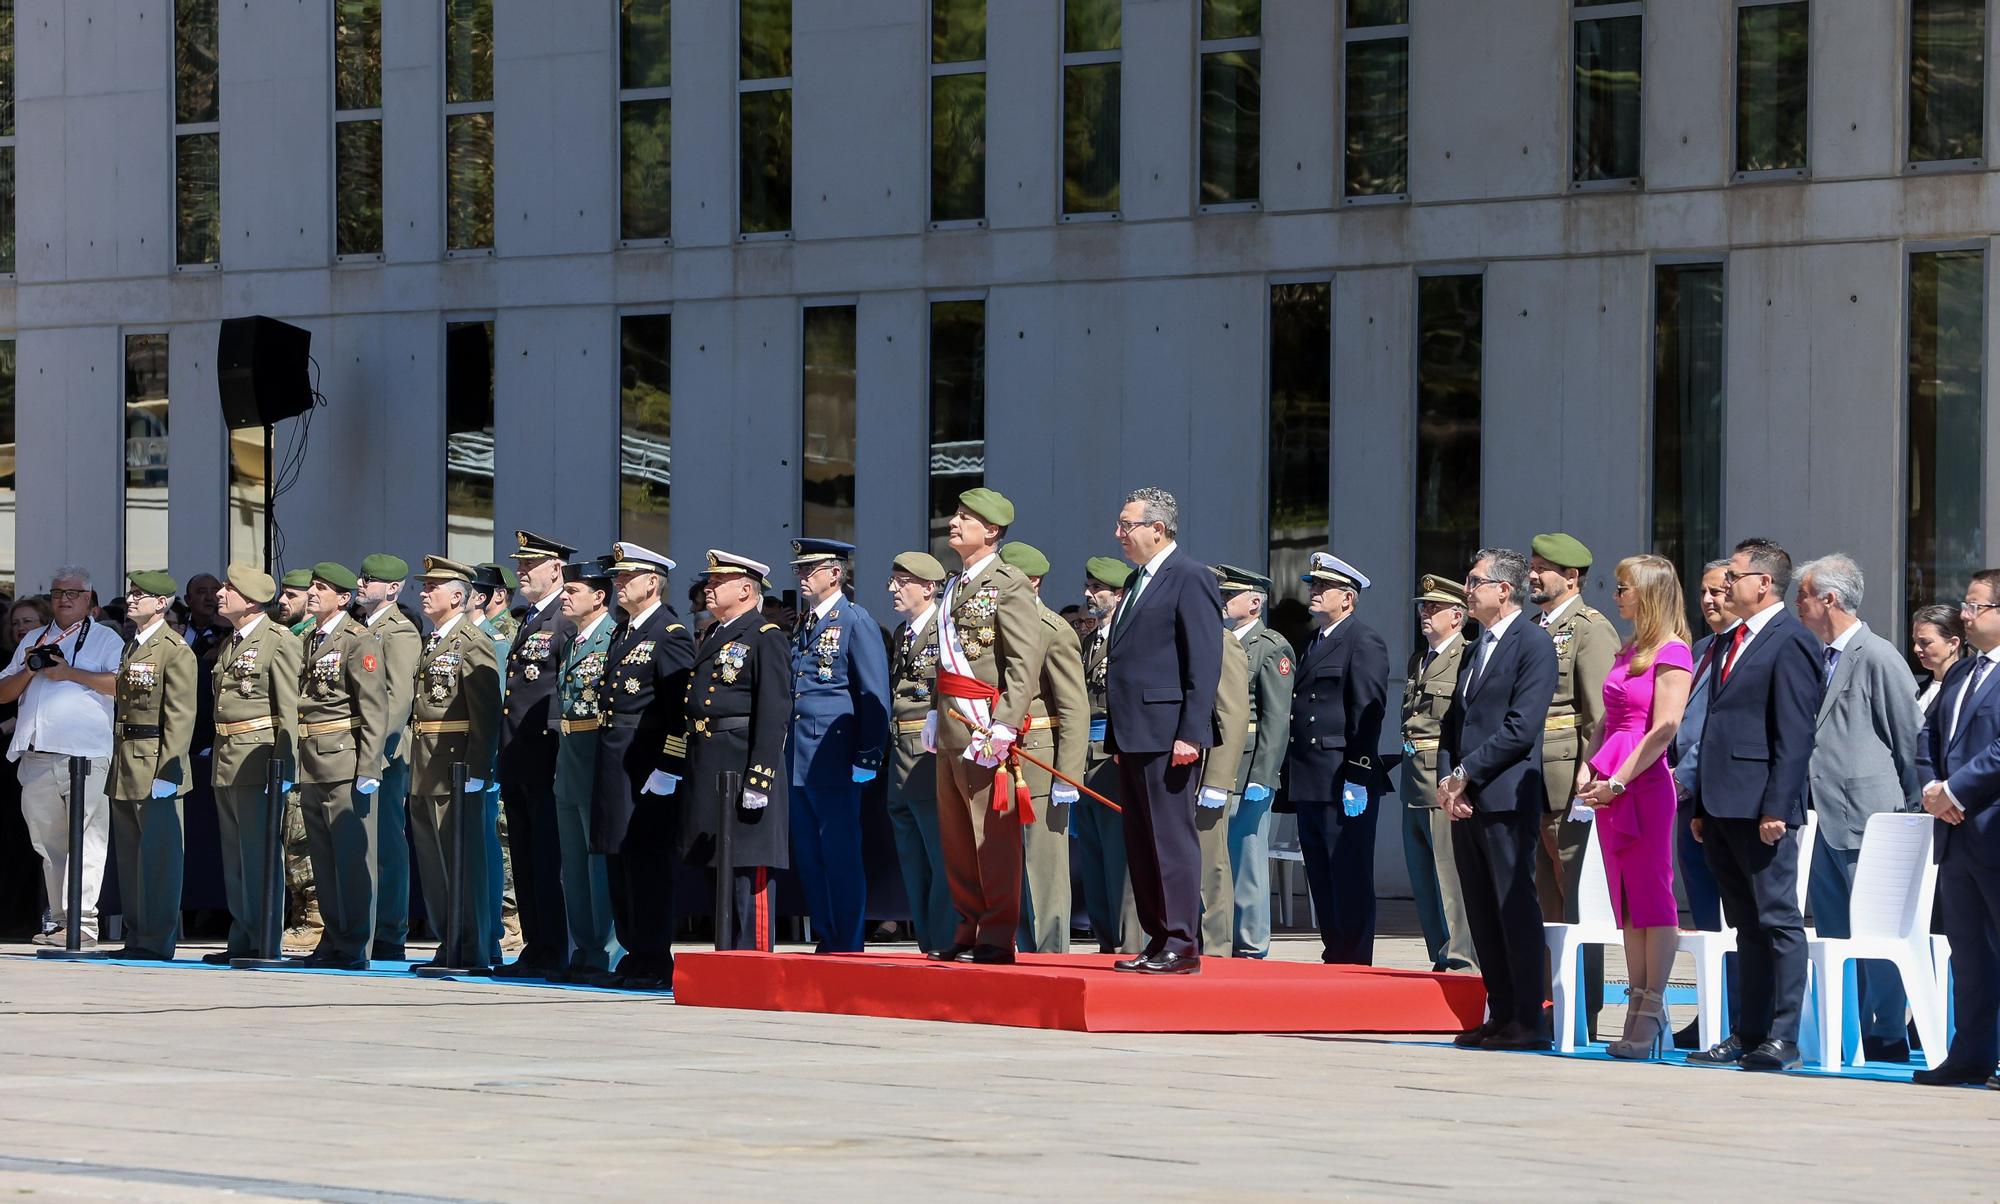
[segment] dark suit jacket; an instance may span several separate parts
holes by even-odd
[[[1387,789],[1379,758],[1380,733],[1386,710],[1388,662],[1386,645],[1378,633],[1351,615],[1329,635],[1312,640],[1299,660],[1290,718],[1290,737],[1285,766],[1285,779],[1290,799],[1326,802],[1340,797],[1341,783],[1351,781],[1376,794]]]
[[[562,614],[560,597],[538,611],[531,611],[511,640],[504,665],[506,675],[503,712],[502,778],[507,777],[508,749],[522,731],[535,735],[560,731],[560,704],[555,700],[562,667],[560,658],[564,646],[576,635],[575,625]]]
[[[2000,687],[2000,667],[1987,671],[1978,694],[1966,700],[1955,739],[1948,733],[1953,701],[1973,670],[1973,658],[1965,658],[1951,668],[1918,736],[1917,767],[1920,786],[1942,779],[1967,814],[1960,825],[1936,824],[1936,856],[1941,862],[1952,848],[1965,849],[1982,865],[2000,866]]]
[[[1508,625],[1475,682],[1468,685],[1478,664],[1479,641],[1466,648],[1454,697],[1443,720],[1438,763],[1440,779],[1461,767],[1465,770],[1468,801],[1479,811],[1545,810],[1546,796],[1542,770],[1542,739],[1546,717],[1558,683],[1558,664],[1553,642],[1545,630],[1523,614]]]
[[[1804,825],[1806,807],[1805,796],[1822,692],[1823,645],[1789,611],[1781,607],[1736,659],[1725,683],[1721,669],[1728,654],[1726,644],[1716,652],[1709,704],[1698,752],[1696,800],[1701,813],[1721,818],[1781,818],[1792,829]]]
[[[1158,576],[1146,582],[1129,615],[1113,614],[1114,627],[1107,670],[1107,751],[1138,753],[1167,752],[1177,739],[1202,749],[1213,745],[1216,692],[1221,669],[1221,645],[1215,637],[1222,625],[1220,596],[1213,573],[1177,546],[1162,564]]]

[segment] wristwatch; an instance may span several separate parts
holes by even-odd
[[[1610,777],[1607,782],[1609,789],[1613,797],[1621,796],[1627,789],[1626,784],[1622,782],[1615,777]]]

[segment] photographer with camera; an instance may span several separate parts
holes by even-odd
[[[50,593],[55,619],[23,639],[0,678],[0,705],[19,700],[18,716],[7,756],[18,763],[23,813],[35,851],[43,859],[45,889],[57,930],[35,938],[37,944],[65,945],[67,923],[78,923],[82,947],[94,947],[97,933],[96,902],[102,880],[109,837],[109,811],[105,785],[113,743],[113,699],[124,640],[112,626],[90,620],[92,592],[88,569],[66,565],[55,572]],[[87,757],[82,915],[66,916],[70,793],[69,760],[73,756]]]

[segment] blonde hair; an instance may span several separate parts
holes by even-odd
[[[1661,647],[1670,640],[1677,639],[1686,644],[1689,638],[1682,587],[1673,564],[1663,557],[1652,554],[1642,554],[1624,558],[1616,566],[1614,576],[1619,583],[1631,587],[1636,593],[1634,631],[1625,648],[1637,650],[1627,666],[1628,675],[1637,676],[1650,670]]]

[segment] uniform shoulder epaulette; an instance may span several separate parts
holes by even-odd
[[[670,624],[666,631],[671,632],[685,630],[684,624],[679,623]]]
[[[779,625],[774,623],[765,623],[760,628],[760,633],[769,631],[780,630]]]
[[[1609,623],[1608,618],[1599,611],[1587,604],[1580,604],[1579,609],[1579,617],[1598,622]]]

